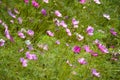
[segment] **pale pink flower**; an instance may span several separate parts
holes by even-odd
[[[22,58],[20,58],[20,62],[21,62],[23,67],[27,67],[27,65],[28,61],[26,59]]]
[[[83,47],[86,52],[90,52],[91,51],[88,45],[87,45],[83,46]]]
[[[13,14],[11,10],[8,10],[8,13],[11,17],[16,18],[16,15]]]
[[[30,52],[26,52],[26,58],[30,60],[37,60],[37,56],[34,54],[30,54]]]
[[[21,17],[17,17],[19,18],[17,19],[19,24],[22,24],[22,20],[23,21]]]
[[[49,0],[42,0],[44,1],[42,2],[49,3]]]
[[[81,50],[82,49],[78,46],[74,46],[72,49],[73,52],[75,53],[79,53]]]
[[[57,39],[56,44],[58,44],[59,46],[60,43],[59,39],[58,41]]]
[[[20,31],[19,30],[18,35],[19,37],[24,39],[25,37],[25,35]]]
[[[5,42],[5,40],[1,39],[0,40],[0,46],[4,46]]]
[[[35,35],[34,34],[34,31],[29,29],[28,31],[27,29],[27,34],[31,36]]]
[[[83,65],[88,63],[86,62],[85,58],[80,58],[79,57],[78,62]]]
[[[98,55],[99,54],[91,50],[90,52],[92,56],[93,56],[97,57]]]
[[[60,22],[56,17],[53,21],[55,22],[56,26],[60,26]]]
[[[105,53],[109,53],[108,49],[103,45],[101,44],[97,44],[98,47],[101,52]]]
[[[88,29],[87,27],[86,31],[88,34],[88,35],[92,36],[94,31],[94,28],[92,26],[88,26]]]
[[[53,33],[49,30],[46,32],[49,36],[53,37],[54,35],[54,33]]]
[[[100,4],[102,3],[98,0],[94,0],[94,1],[96,4]]]
[[[111,28],[110,31],[111,34],[115,36],[117,35],[117,32],[114,31],[114,28]]]
[[[28,4],[29,0],[24,0],[25,3]]]
[[[80,0],[81,5],[82,4],[85,4],[86,2],[86,0]]]
[[[0,18],[0,23],[1,25],[2,21]]]
[[[10,20],[10,21],[13,25],[14,21],[14,20]]]
[[[80,41],[84,39],[84,36],[80,35],[81,34],[76,33],[76,37],[78,41]]]
[[[56,9],[55,14],[57,17],[62,17],[62,14],[57,10]]]
[[[39,2],[38,4],[35,0],[32,0],[32,5],[36,8],[40,7],[39,6]]]
[[[34,49],[32,45],[30,44],[31,45],[27,45],[27,46],[29,50],[33,50]]]
[[[14,7],[14,12],[17,14],[21,13],[15,8]]]
[[[103,14],[103,18],[104,17],[109,20],[111,19],[109,14]]]
[[[62,27],[67,28],[67,24],[63,21],[61,21],[60,24]]]
[[[79,21],[78,21],[74,18],[72,19],[72,23],[74,27],[74,28],[78,28]]]
[[[97,77],[100,77],[100,73],[95,70],[97,69],[92,69],[92,74]]]

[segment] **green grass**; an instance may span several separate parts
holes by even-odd
[[[0,80],[120,80],[119,74],[120,72],[119,64],[120,66],[119,60],[117,61],[111,61],[112,53],[114,51],[119,52],[120,40],[120,27],[120,10],[119,12],[120,4],[119,6],[120,2],[119,0],[100,0],[102,4],[99,5],[94,3],[93,0],[87,0],[86,4],[83,5],[78,2],[78,0],[55,0],[51,1],[47,4],[43,3],[42,0],[36,0],[40,3],[40,7],[37,9],[32,6],[30,2],[27,6],[22,0],[11,1],[13,0],[6,1],[8,0],[3,0],[1,4],[0,5],[0,19],[8,25],[10,33],[14,38],[16,42],[12,43],[5,37],[4,33],[4,29],[2,25],[0,25],[0,39],[4,39],[6,42],[4,46],[0,48]],[[36,54],[38,58],[39,59],[35,61],[31,60],[28,61],[28,65],[27,67],[23,67],[20,62],[20,58],[25,56],[25,52],[29,50],[26,47],[25,40],[29,40],[28,39],[32,42],[34,49],[32,52]],[[73,34],[71,37],[67,36],[67,35],[65,31],[62,27],[56,27],[53,21],[54,17],[55,19],[57,17],[53,14],[55,10],[59,10],[62,14],[64,16],[68,16],[69,18],[68,19],[64,19],[64,17],[61,18],[57,18],[60,20],[64,20]],[[81,47],[85,45],[89,45],[91,49],[98,53],[99,55],[98,57],[94,57],[87,53],[82,49],[80,53],[75,55],[72,51],[72,47],[75,45],[79,45]],[[27,37],[26,39],[22,39],[18,37],[17,32],[22,28],[35,30],[35,34],[34,37],[30,37],[26,35]],[[110,52],[111,53],[105,54],[101,53],[93,42],[96,39],[98,39],[109,48]],[[18,17],[22,17],[23,21],[22,25],[18,23],[17,19],[13,19],[10,15],[9,17],[7,11],[9,7],[12,11],[15,7],[21,13],[16,16]],[[86,32],[86,29],[88,25],[89,25],[93,26],[95,30],[93,36],[88,36]],[[73,30],[71,21],[73,17],[80,21],[78,29],[74,29]],[[49,45],[48,46],[48,51],[42,50],[36,45],[41,43]],[[98,78],[92,75],[91,70],[93,68],[94,68],[99,72],[101,76],[102,77]],[[80,41],[76,41],[75,34],[76,32],[79,33],[84,36],[84,40]],[[118,33],[118,37],[112,36],[109,32],[109,28],[114,27],[116,32]],[[88,64],[84,65],[80,65],[77,60],[82,57],[84,57],[88,63]],[[46,33],[47,30],[50,30],[55,33],[55,37],[49,37]],[[41,8],[45,8],[47,11],[47,16],[43,16],[40,12]],[[103,16],[103,13],[106,13],[110,15],[111,19],[110,21],[106,20]],[[66,62],[68,59],[72,65],[73,63],[74,67],[70,67]],[[55,40],[60,40],[61,44],[59,45],[55,44]],[[115,49],[111,49],[108,47],[112,45],[116,46],[115,47]],[[24,51],[20,53],[18,50],[22,48],[24,48]],[[14,24],[11,24],[10,21],[12,19],[14,20]],[[65,44],[67,43],[71,44],[68,48]],[[97,31],[102,30],[106,33],[101,33]],[[76,75],[72,74],[73,70],[77,73]],[[84,10],[83,7],[87,7]]]

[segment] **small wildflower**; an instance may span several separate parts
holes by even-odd
[[[117,35],[117,32],[114,31],[114,28],[111,28],[110,31],[111,34],[115,36]]]
[[[78,46],[74,46],[72,49],[74,53],[79,53],[81,50],[82,49]]]
[[[22,24],[22,20],[23,21],[21,17],[18,17],[18,23],[21,24]]]
[[[39,6],[39,4],[34,0],[32,0],[32,5],[36,8],[40,7]]]
[[[25,37],[25,35],[20,31],[19,30],[18,35],[19,37],[24,39]]]
[[[11,10],[8,10],[8,13],[11,17],[16,18],[16,15],[13,14]]]
[[[80,0],[81,5],[82,4],[85,4],[86,2],[86,0]]]
[[[44,9],[42,9],[41,12],[45,17],[47,14],[46,10]]]
[[[90,52],[91,51],[88,45],[86,45],[83,47],[86,52]]]
[[[97,77],[100,77],[100,73],[95,70],[97,69],[92,69],[92,74]]]
[[[67,24],[63,21],[61,21],[60,24],[62,27],[67,28]]]
[[[76,37],[78,41],[80,41],[84,39],[84,36],[80,35],[81,34],[76,33]]]
[[[78,28],[79,21],[78,21],[74,18],[72,19],[72,23],[74,27],[74,28]]]
[[[105,53],[109,53],[108,49],[103,45],[101,44],[97,44],[98,47],[101,52]]]
[[[27,34],[31,36],[35,35],[34,34],[34,31],[29,29],[28,31],[27,29]]]
[[[56,44],[58,44],[59,46],[60,43],[59,39],[58,41],[57,39]]]
[[[21,62],[23,67],[27,67],[27,63],[28,61],[26,59],[22,58],[20,58],[20,62]]]
[[[89,25],[86,31],[88,34],[88,35],[92,36],[94,31],[94,28],[90,26]]]
[[[108,14],[103,14],[103,18],[104,17],[109,20],[110,20],[110,15]]]
[[[85,58],[80,58],[79,57],[78,62],[83,65],[88,63],[86,62]]]
[[[98,0],[94,0],[94,1],[96,4],[100,4],[102,3]]]
[[[0,46],[4,46],[5,42],[5,40],[1,39],[0,40]]]
[[[31,44],[30,40],[26,40],[25,43],[26,45],[30,45]]]
[[[29,0],[24,0],[25,3],[28,4]]]
[[[42,2],[49,3],[49,0],[42,0],[44,1]]]
[[[48,30],[46,33],[50,36],[53,37],[54,36],[54,32],[53,34],[52,32]]]
[[[57,17],[62,17],[62,14],[57,10],[56,9],[55,14]]]

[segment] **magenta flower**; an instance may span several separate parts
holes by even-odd
[[[27,34],[31,36],[35,35],[34,34],[34,31],[29,29],[28,31],[27,29]]]
[[[80,58],[79,57],[78,62],[83,65],[88,63],[86,62],[85,58]]]
[[[96,4],[100,4],[102,3],[98,0],[94,0],[94,1]]]
[[[19,30],[18,35],[19,37],[24,39],[25,37],[25,35],[20,31]]]
[[[86,52],[90,52],[91,51],[88,45],[86,45],[83,47]]]
[[[111,28],[110,31],[111,34],[115,36],[117,35],[117,32],[114,31],[114,28]]]
[[[24,0],[25,3],[28,4],[29,0]]]
[[[86,2],[86,0],[80,0],[81,5],[82,4],[85,4]]]
[[[100,73],[95,70],[97,69],[92,69],[92,74],[97,77],[100,77]]]
[[[46,10],[44,9],[42,9],[41,12],[45,17],[47,14]]]
[[[63,21],[61,21],[60,24],[62,27],[67,28],[67,24]]]
[[[49,36],[53,37],[54,36],[54,32],[53,34],[52,32],[48,30],[47,33]]]
[[[109,53],[108,49],[103,45],[101,44],[97,44],[98,47],[101,52],[105,53]]]
[[[90,26],[89,25],[86,31],[88,34],[88,35],[92,36],[94,31],[94,28]]]
[[[23,67],[27,67],[27,63],[28,61],[26,59],[22,58],[20,58],[20,62],[21,62]]]
[[[72,49],[74,53],[79,53],[81,49],[79,46],[74,46]]]
[[[49,0],[42,0],[44,1],[42,2],[49,3]]]
[[[36,8],[40,7],[39,6],[39,4],[34,0],[32,0],[32,5]]]
[[[23,21],[21,17],[18,17],[18,23],[21,24],[22,24],[22,20]]]
[[[5,42],[5,40],[1,39],[0,40],[0,46],[4,46]]]
[[[59,46],[60,43],[59,39],[58,41],[57,39],[56,44],[58,44]]]
[[[62,17],[62,14],[57,10],[56,9],[55,14],[57,17]]]
[[[11,17],[16,18],[16,15],[13,14],[11,10],[8,10],[8,13]]]
[[[74,28],[78,28],[79,21],[78,21],[74,18],[72,19],[72,23],[74,27]]]

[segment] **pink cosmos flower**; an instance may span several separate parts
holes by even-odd
[[[60,22],[56,17],[53,21],[55,22],[56,26],[60,26]]]
[[[67,31],[68,36],[72,36],[72,32],[71,34],[70,29],[66,28],[66,33]]]
[[[20,58],[20,62],[21,62],[23,67],[27,67],[27,65],[28,61],[26,59],[22,58]]]
[[[27,29],[27,34],[31,36],[35,35],[34,34],[34,31],[29,29],[28,31]]]
[[[55,14],[57,17],[62,17],[62,14],[57,10],[56,9]]]
[[[92,56],[93,56],[97,57],[98,55],[99,54],[91,50],[90,52]]]
[[[11,10],[8,10],[8,13],[11,17],[16,18],[16,15],[13,14]]]
[[[111,34],[115,36],[117,35],[117,32],[114,31],[114,28],[111,28],[110,31]]]
[[[92,26],[88,26],[87,30],[85,31],[89,34],[88,35],[92,36],[94,31],[94,28]]]
[[[104,17],[109,20],[111,19],[109,14],[103,14],[103,18]]]
[[[30,52],[26,52],[26,58],[30,60],[37,60],[37,56],[34,54],[30,54]]]
[[[88,45],[87,45],[83,46],[83,47],[86,52],[90,52],[91,51]]]
[[[19,30],[18,35],[19,37],[24,39],[26,36],[20,31]]]
[[[42,2],[49,3],[49,0],[42,0],[44,1]]]
[[[81,50],[82,49],[78,46],[74,46],[72,49],[74,53],[79,53]]]
[[[17,19],[19,24],[22,24],[22,20],[23,21],[21,17],[17,17],[19,18]]]
[[[29,0],[24,0],[25,3],[28,4]]]
[[[61,21],[60,24],[62,27],[67,28],[67,24],[63,21]]]
[[[0,40],[0,46],[4,46],[5,42],[5,40],[1,39]]]
[[[47,14],[46,10],[44,9],[42,9],[41,12],[45,17]]]
[[[86,62],[85,58],[80,58],[79,57],[78,62],[83,65],[88,63]]]
[[[14,12],[17,14],[21,13],[15,8],[14,7]]]
[[[98,0],[94,0],[94,1],[96,4],[100,4],[102,3]]]
[[[98,47],[101,52],[105,53],[109,53],[108,49],[103,45],[101,44],[97,44]]]
[[[84,36],[80,35],[81,34],[76,33],[76,37],[78,41],[80,41],[84,39]]]
[[[39,6],[39,4],[34,0],[32,0],[32,5],[36,8],[40,7]]]
[[[82,4],[85,4],[86,2],[86,0],[80,0],[81,5]]]
[[[52,37],[54,36],[54,33],[53,33],[49,30],[48,29],[47,34]]]
[[[97,77],[100,77],[100,73],[95,70],[97,69],[92,69],[92,74]]]
[[[72,19],[72,23],[74,27],[74,28],[78,28],[79,21],[78,21],[74,18]]]
[[[59,39],[58,41],[57,39],[56,44],[58,44],[59,46],[60,43]]]

